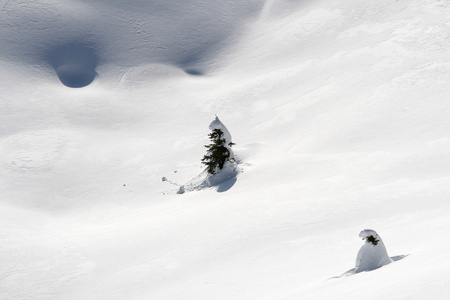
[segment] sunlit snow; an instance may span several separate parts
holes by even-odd
[[[55,0],[25,1],[4,0],[0,6],[0,299],[373,299],[450,299],[450,244],[446,239],[450,226],[450,3],[445,0],[314,1],[268,0],[237,1],[167,0]],[[211,123],[217,115],[236,145],[232,147],[236,162],[212,181],[202,163]],[[376,245],[367,243],[369,235],[380,242]]]

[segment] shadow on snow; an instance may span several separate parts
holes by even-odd
[[[364,272],[368,272],[376,270],[382,267],[378,267],[370,270],[360,271],[356,271],[356,267],[355,267],[338,276],[331,277],[330,279],[342,278],[345,277],[354,275],[360,273]],[[395,262],[401,260],[405,258],[410,255],[396,255],[398,256],[394,256],[390,257],[394,263]]]

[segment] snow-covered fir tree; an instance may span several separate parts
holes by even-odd
[[[216,115],[216,119],[210,124],[210,129],[213,131],[208,135],[211,141],[211,144],[205,146],[208,150],[202,159],[202,163],[207,166],[207,170],[209,174],[216,174],[220,170],[222,170],[227,162],[234,162],[234,157],[233,152],[231,148],[234,144],[231,140],[231,136],[228,131]]]

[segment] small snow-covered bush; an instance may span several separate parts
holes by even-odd
[[[365,242],[359,251],[357,256],[356,263],[355,273],[366,271],[370,271],[391,263],[392,259],[388,256],[386,248],[381,238],[375,230],[366,229],[361,231],[359,235]]]

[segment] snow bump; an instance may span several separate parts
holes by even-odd
[[[359,235],[365,242],[359,251],[357,256],[356,263],[355,274],[363,271],[371,271],[381,267],[390,263],[393,261],[388,255],[386,248],[381,238],[376,231],[370,229],[366,229],[361,231]]]

